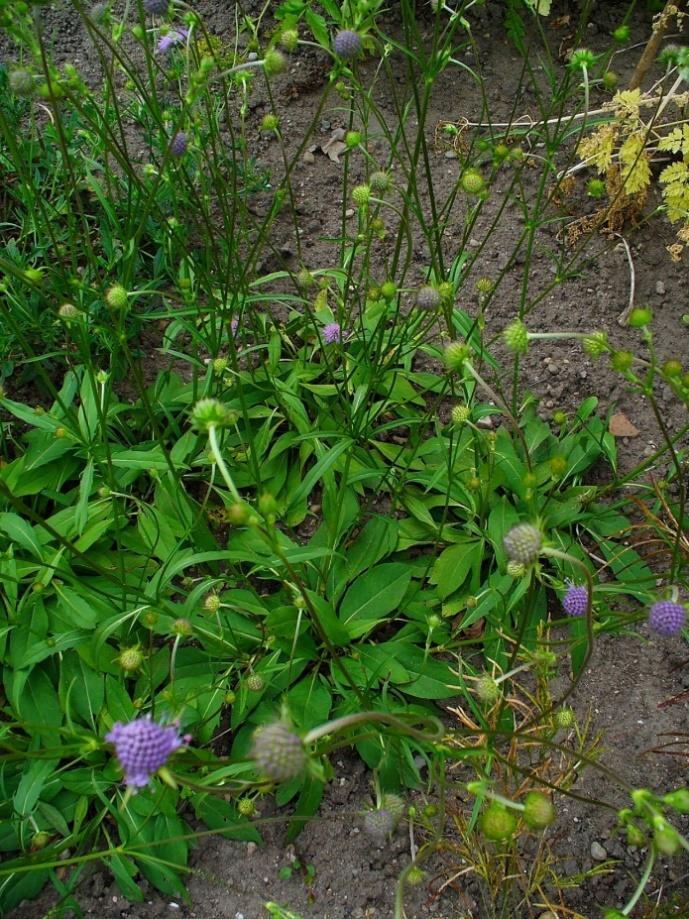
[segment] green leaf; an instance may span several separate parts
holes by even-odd
[[[59,760],[32,760],[23,773],[16,791],[13,797],[14,812],[22,819],[28,817],[33,811],[37,803],[46,781],[52,774]]]
[[[286,842],[292,842],[300,833],[306,824],[307,820],[293,818],[309,818],[316,813],[320,805],[325,787],[323,781],[307,776],[296,804],[293,817],[289,824],[286,836]]]
[[[430,577],[430,583],[437,585],[438,596],[443,600],[454,593],[464,582],[477,558],[481,554],[483,545],[481,541],[473,540],[451,546],[443,551],[437,559],[433,567]]]
[[[462,690],[461,682],[456,673],[453,673],[450,664],[438,660],[427,654],[419,647],[398,643],[397,661],[404,666],[408,672],[410,680],[400,685],[402,689],[406,694],[419,698],[428,699],[443,699],[458,695]]]
[[[38,560],[43,560],[41,546],[33,527],[25,520],[16,514],[8,512],[0,513],[0,532],[15,543],[28,551]]]
[[[344,438],[324,453],[309,471],[303,480],[290,497],[285,513],[289,514],[290,510],[308,497],[318,482],[325,477],[343,453],[352,446],[351,438]]]
[[[134,880],[138,872],[137,868],[132,860],[121,855],[112,855],[105,861],[111,871],[119,889],[123,896],[134,902],[143,902],[144,898],[144,894]]]
[[[293,716],[296,726],[304,730],[308,730],[325,722],[329,715],[332,701],[330,691],[320,675],[315,670],[292,687],[287,694],[287,703],[289,712]]]
[[[412,574],[408,565],[400,563],[386,563],[373,568],[357,579],[344,596],[340,609],[340,619],[351,638],[361,637],[383,620],[392,612],[397,609],[408,588]]]

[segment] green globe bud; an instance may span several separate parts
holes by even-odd
[[[457,372],[461,371],[466,361],[469,357],[471,352],[468,346],[465,342],[455,341],[447,345],[444,354],[444,360],[446,368],[451,372]]]
[[[172,633],[181,637],[190,637],[193,633],[192,623],[186,617],[180,617],[175,619],[172,625]]]
[[[380,291],[383,298],[387,301],[391,301],[396,297],[397,293],[397,286],[394,281],[385,281],[381,286]]]
[[[533,525],[528,523],[515,525],[505,536],[503,542],[504,548],[509,560],[515,561],[528,566],[536,561],[541,552],[543,537],[539,529]]]
[[[670,807],[680,813],[687,814],[689,813],[689,789],[685,788],[682,788],[664,795],[663,802]]]
[[[496,680],[488,674],[482,674],[475,683],[475,691],[477,695],[484,703],[492,705],[501,697],[501,692],[500,687]]]
[[[374,194],[381,196],[390,191],[393,185],[392,177],[386,171],[377,171],[372,173],[369,179],[369,184]]]
[[[287,68],[287,60],[282,52],[274,48],[266,51],[263,61],[263,67],[266,74],[270,76],[274,76],[284,73]]]
[[[258,674],[249,674],[245,681],[246,688],[251,692],[257,693],[262,691],[265,687],[265,680]]]
[[[606,71],[602,77],[602,81],[604,88],[610,91],[615,90],[619,82],[619,76],[615,72],[611,71]]]
[[[595,332],[590,335],[585,337],[583,341],[584,351],[596,360],[610,349],[607,337],[607,333],[603,332]]]
[[[626,840],[628,845],[640,848],[644,847],[647,842],[645,834],[643,832],[636,824],[631,823],[627,825],[626,834]]]
[[[208,431],[211,427],[218,428],[224,427],[231,424],[236,420],[236,416],[225,407],[219,400],[212,398],[203,398],[196,403],[192,411],[191,416],[192,424],[201,431]]]
[[[117,659],[118,664],[125,672],[130,673],[137,671],[142,665],[144,658],[142,652],[138,647],[135,646],[122,650]]]
[[[570,708],[566,707],[557,711],[555,715],[555,722],[558,727],[564,729],[570,729],[576,722],[574,710]]]
[[[358,131],[351,130],[346,132],[345,139],[345,143],[348,149],[352,149],[360,145],[362,141],[362,134]]]
[[[653,821],[654,831],[654,843],[659,852],[665,855],[670,856],[675,855],[681,846],[679,834],[673,826],[661,816],[656,816]]]
[[[405,878],[406,883],[411,886],[416,886],[420,884],[424,881],[426,874],[422,869],[417,866],[412,866],[407,870]]]
[[[452,423],[457,426],[462,426],[471,418],[471,408],[467,405],[463,404],[459,404],[454,406],[451,413]]]
[[[523,820],[531,829],[540,830],[544,829],[552,823],[556,817],[556,811],[549,797],[543,793],[538,791],[530,791],[526,796],[524,802]]]
[[[473,195],[478,195],[485,191],[486,186],[482,174],[474,169],[467,169],[462,175],[460,181],[461,187],[465,193]]]
[[[269,113],[264,116],[261,123],[261,130],[266,133],[271,133],[277,131],[279,127],[279,119],[275,114]]]
[[[637,308],[633,309],[629,316],[628,325],[633,328],[642,328],[648,325],[652,319],[652,313],[651,309],[646,307],[647,308]]]
[[[605,195],[606,190],[606,186],[604,181],[598,178],[590,178],[586,185],[587,195],[592,198],[599,199]]]
[[[522,578],[528,573],[528,569],[526,565],[521,562],[510,560],[506,566],[506,572],[510,577],[517,578]]]
[[[237,812],[243,817],[248,818],[253,817],[256,813],[256,807],[252,798],[240,798],[237,803]]]
[[[105,301],[110,308],[122,311],[122,310],[126,309],[128,302],[128,294],[125,288],[120,285],[114,285],[106,292]]]
[[[492,841],[504,841],[513,837],[517,827],[517,819],[513,811],[498,802],[492,802],[483,812],[479,821],[479,825],[486,838]]]
[[[632,353],[625,350],[613,352],[610,359],[612,368],[619,372],[625,372],[629,370],[633,363],[634,357]]]
[[[503,330],[503,335],[506,346],[515,353],[520,354],[526,353],[528,348],[528,331],[526,326],[521,319],[516,319]]]
[[[370,198],[371,192],[370,186],[366,185],[358,185],[352,191],[352,199],[355,205],[360,208],[367,207]]]
[[[682,375],[682,366],[680,362],[674,358],[665,362],[662,366],[662,372],[665,377],[671,379],[676,379]]]
[[[279,42],[282,48],[283,48],[288,52],[292,52],[296,50],[299,39],[298,33],[296,29],[287,29],[282,32],[279,38]]]
[[[581,48],[573,51],[570,58],[569,65],[570,69],[575,70],[583,70],[591,68],[595,63],[595,55],[589,49]]]
[[[297,778],[303,771],[306,765],[307,759],[301,739],[283,722],[279,721],[258,728],[254,735],[252,745],[252,756],[259,771],[268,778],[276,782],[285,782]]]

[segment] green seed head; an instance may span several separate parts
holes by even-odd
[[[573,51],[570,58],[569,67],[573,70],[581,70],[588,69],[595,64],[595,55],[588,49],[582,48]]]
[[[477,195],[485,190],[485,182],[481,173],[474,169],[468,169],[461,175],[460,183],[462,188],[465,193],[473,195]]]
[[[523,820],[531,829],[540,830],[544,829],[548,826],[555,820],[556,814],[555,809],[549,797],[541,792],[537,791],[529,791],[525,798],[524,803]]]
[[[287,60],[282,52],[277,49],[273,48],[266,51],[263,62],[263,67],[266,74],[270,76],[278,75],[284,73],[287,68]]]
[[[288,29],[281,33],[279,40],[281,47],[288,52],[292,52],[296,50],[299,38],[297,30],[293,29]]]
[[[266,133],[271,133],[275,131],[279,128],[279,120],[277,116],[271,113],[264,115],[261,124],[261,130]]]
[[[207,431],[212,427],[218,428],[226,426],[230,424],[235,420],[234,416],[219,400],[212,398],[205,398],[198,401],[193,408],[191,415],[192,424],[201,431]]]
[[[371,195],[371,190],[369,185],[358,185],[352,191],[352,200],[356,206],[362,208],[367,206]]]
[[[63,321],[68,322],[81,316],[81,312],[77,307],[70,303],[63,303],[58,310],[58,315]]]
[[[252,746],[252,756],[259,771],[268,778],[276,782],[285,782],[296,778],[303,772],[306,765],[307,759],[301,739],[282,720],[260,727],[254,734]]]
[[[471,418],[471,409],[468,405],[462,404],[458,404],[453,407],[451,414],[452,423],[457,426],[462,426]]]
[[[496,680],[488,674],[482,674],[475,683],[475,690],[477,695],[484,703],[492,705],[501,697],[501,692],[500,687]]]
[[[543,539],[542,534],[538,528],[528,522],[514,526],[504,537],[503,545],[509,559],[528,566],[536,561],[541,551]]]
[[[416,866],[413,866],[407,870],[405,879],[407,884],[411,886],[416,886],[422,883],[426,877],[426,873],[420,868]]]
[[[221,605],[221,600],[219,595],[215,593],[210,593],[204,598],[203,607],[205,611],[213,614],[217,612]]]
[[[517,354],[524,354],[528,349],[528,331],[526,326],[520,319],[516,319],[504,329],[503,334],[506,346],[512,351]]]
[[[644,847],[647,843],[646,837],[642,830],[635,824],[631,823],[627,825],[626,834],[627,845],[639,848]]]
[[[585,337],[583,340],[584,351],[595,359],[610,351],[610,346],[608,342],[607,333],[603,332],[595,332],[590,335]]]
[[[172,625],[172,630],[173,634],[183,637],[188,637],[192,635],[193,629],[190,620],[184,617],[175,619]]]
[[[386,171],[377,171],[372,173],[369,180],[369,184],[374,194],[381,196],[390,191],[393,185],[392,177]]]
[[[397,286],[394,281],[385,281],[381,286],[380,291],[382,296],[386,301],[390,301],[394,299],[397,294]]]
[[[415,299],[415,306],[419,309],[430,311],[438,308],[441,302],[441,297],[439,291],[434,287],[427,285],[422,287],[417,291]]]
[[[676,379],[682,375],[682,366],[680,362],[674,358],[665,362],[662,366],[662,372],[665,377],[671,379]]]
[[[125,288],[120,285],[114,285],[106,292],[105,301],[110,308],[122,311],[122,310],[126,309],[128,301],[128,294]]]
[[[246,818],[250,818],[256,814],[256,808],[253,799],[249,798],[240,798],[237,803],[237,810],[240,815]]]
[[[655,845],[661,854],[669,856],[675,855],[681,846],[679,835],[673,826],[662,817],[658,815],[653,819],[654,831],[654,841]]]
[[[381,808],[388,811],[392,816],[396,825],[404,815],[406,810],[406,805],[402,797],[393,793],[387,793],[382,796],[381,803]]]
[[[486,838],[492,841],[504,841],[509,839],[514,835],[517,825],[517,819],[513,811],[498,802],[491,802],[489,806],[484,810],[479,822],[480,827]]]
[[[666,794],[663,798],[664,803],[680,813],[687,814],[689,813],[689,789],[683,788]]]
[[[634,358],[633,354],[630,352],[625,350],[621,350],[612,353],[610,360],[613,369],[619,372],[626,372],[631,368]]]
[[[611,71],[607,71],[603,74],[602,79],[603,85],[607,90],[611,91],[615,90],[619,82],[619,76],[615,72]]]
[[[447,345],[444,354],[444,360],[446,368],[451,372],[457,372],[461,371],[466,361],[470,355],[470,350],[465,342],[455,341]]]
[[[260,692],[265,688],[265,680],[258,674],[251,674],[246,678],[245,685],[248,690],[255,693]]]
[[[117,660],[122,670],[128,673],[134,672],[140,668],[144,659],[140,649],[136,646],[122,650]]]
[[[345,143],[348,148],[352,149],[360,145],[362,141],[362,136],[359,131],[351,130],[346,133],[345,138]]]
[[[606,190],[606,186],[604,181],[598,178],[591,178],[586,185],[587,195],[592,198],[599,199],[603,197]]]
[[[646,308],[635,308],[629,316],[628,325],[633,328],[642,328],[648,325],[652,319],[652,312],[650,308],[644,307]]]
[[[521,562],[510,560],[506,566],[506,573],[513,578],[522,578],[528,573],[528,567]]]
[[[558,727],[564,729],[570,729],[575,723],[575,714],[572,708],[565,707],[557,711],[555,715],[555,722]]]

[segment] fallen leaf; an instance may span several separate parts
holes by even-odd
[[[621,413],[616,413],[610,417],[609,424],[609,432],[615,437],[627,437],[632,438],[640,435],[640,430],[629,420],[625,414]]]
[[[339,155],[347,149],[345,142],[344,144],[345,131],[341,128],[336,128],[332,133],[330,138],[321,147],[322,152],[328,156],[334,162],[339,163]]]

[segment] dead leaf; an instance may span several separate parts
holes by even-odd
[[[336,128],[332,133],[330,138],[321,147],[322,152],[330,158],[334,162],[339,163],[339,155],[347,149],[344,139],[346,132],[341,128]]]
[[[640,430],[628,419],[626,415],[620,412],[611,416],[609,422],[609,432],[615,437],[627,437],[632,438],[640,435]]]

